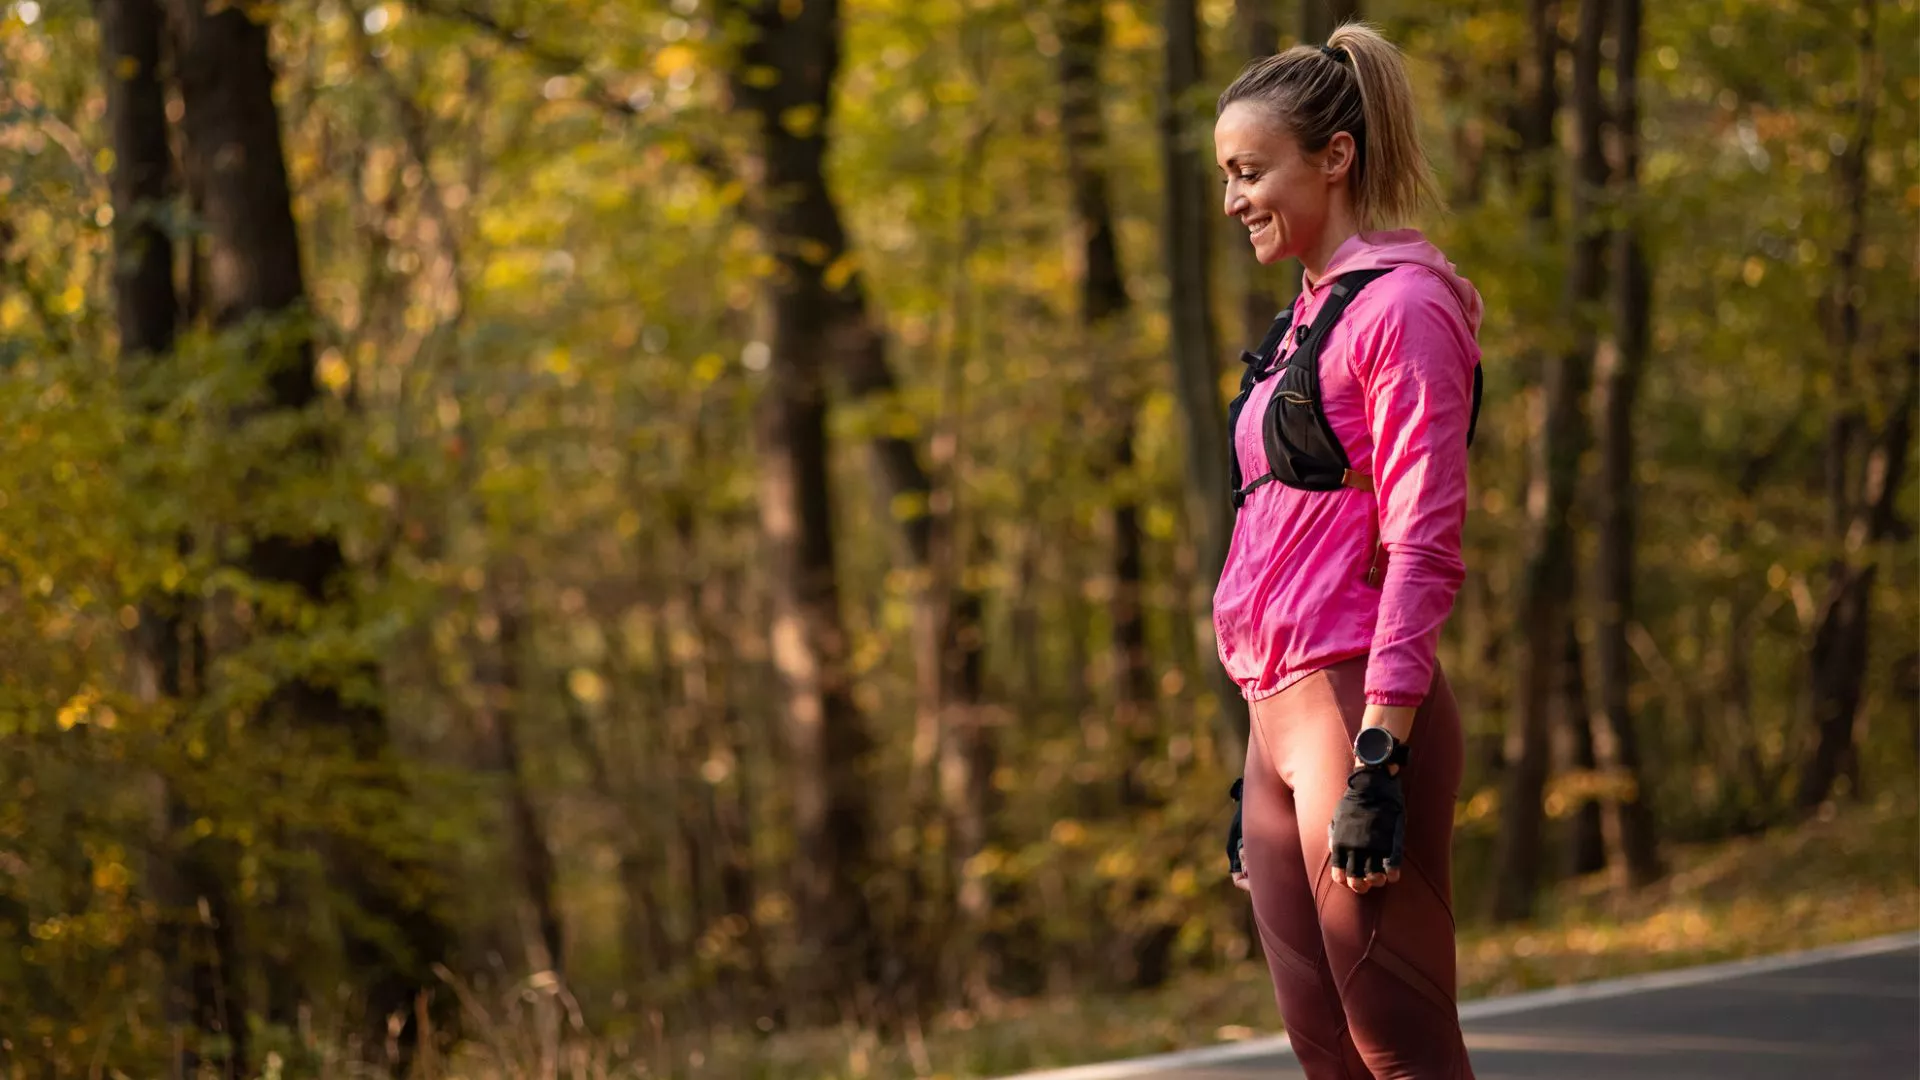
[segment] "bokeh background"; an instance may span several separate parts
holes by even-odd
[[[1212,180],[1211,101],[1244,62],[1364,16],[1406,48],[1447,211],[1421,223],[1488,301],[1465,584],[1440,652],[1469,724],[1456,877],[1466,994],[1920,926],[1915,797],[1920,720],[1914,428],[1920,357],[1920,10],[1909,0],[386,0],[7,0],[0,13],[0,1070],[11,1076],[966,1076],[1237,1037],[1278,1026],[1244,897],[1226,883],[1223,844],[1247,716],[1215,662],[1207,604],[1227,538],[1224,409],[1247,348],[1298,286],[1298,266],[1257,269]]]

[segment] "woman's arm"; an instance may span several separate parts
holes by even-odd
[[[1399,740],[1410,741],[1416,712],[1432,684],[1437,639],[1465,573],[1460,551],[1466,501],[1466,436],[1470,420],[1473,370],[1479,354],[1467,319],[1448,289],[1429,275],[1415,271],[1354,343],[1355,373],[1365,390],[1368,421],[1374,444],[1373,467],[1381,543],[1387,558],[1378,615],[1368,665],[1363,726],[1385,726]],[[1400,867],[1362,876],[1335,868],[1332,880],[1359,893],[1399,880]],[[1349,791],[1335,817],[1336,830],[1353,791]],[[1398,790],[1395,780],[1375,780],[1375,785]]]
[[[1465,574],[1460,542],[1467,501],[1467,433],[1470,420],[1473,371],[1479,353],[1463,311],[1447,287],[1430,274],[1416,270],[1355,343],[1353,359],[1365,396],[1374,449],[1373,468],[1381,541],[1387,560],[1366,682],[1367,725],[1385,725],[1398,737],[1410,736],[1413,714],[1432,684],[1437,639]]]

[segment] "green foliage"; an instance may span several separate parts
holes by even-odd
[[[406,948],[405,934],[326,877],[323,849],[413,868],[406,895],[457,927],[443,995],[470,1041],[446,1060],[533,1074],[584,1030],[595,1066],[679,1070],[690,1053],[768,1055],[802,951],[787,882],[796,839],[753,439],[771,357],[758,301],[776,267],[743,211],[758,191],[754,137],[727,109],[726,69],[737,34],[703,0],[486,6],[503,34],[424,2],[271,4],[280,109],[309,290],[305,312],[216,335],[199,316],[167,357],[123,357],[113,341],[108,137],[89,5],[45,0],[1,8],[0,160],[0,1035],[0,1070],[157,1074],[171,1049],[165,928],[198,918],[162,898],[161,876],[187,852],[218,858],[233,896],[257,1068],[318,1075],[382,1049],[354,1044],[358,977],[334,942],[349,923]],[[986,891],[996,994],[1073,993],[1142,978],[1134,959],[1158,940],[1172,978],[1240,979],[1258,962],[1218,854],[1227,806],[1170,377],[1156,147],[1157,11],[1109,2],[1103,72],[1116,231],[1133,312],[1098,332],[1079,328],[1052,20],[1045,4],[849,1],[827,168],[853,251],[826,273],[863,284],[901,386],[891,396],[832,396],[835,535],[857,701],[880,740],[869,769],[884,857],[872,894],[924,915],[968,883]],[[1821,459],[1828,415],[1851,403],[1877,432],[1902,365],[1913,365],[1920,66],[1915,0],[1883,1],[1854,358],[1832,357],[1821,313],[1848,223],[1834,171],[1853,134],[1857,28],[1846,10],[1767,0],[1649,6],[1642,195],[1606,215],[1643,224],[1655,273],[1653,359],[1638,414],[1641,531],[1633,696],[1665,840],[1717,838],[1779,822],[1811,739],[1799,701],[1831,557]],[[1460,815],[1463,893],[1491,847],[1493,753],[1507,725],[1536,357],[1560,344],[1564,238],[1529,224],[1507,128],[1526,31],[1520,5],[1461,0],[1368,8],[1408,48],[1452,214],[1424,225],[1485,295],[1488,402],[1475,452],[1468,583],[1441,655],[1468,708],[1473,763]],[[988,843],[961,865],[923,741],[912,632],[921,581],[899,556],[896,525],[932,507],[880,499],[865,444],[880,435],[913,441],[966,540],[956,575],[981,595],[985,710],[998,754]],[[1881,546],[1857,780],[1869,792],[1911,792],[1920,573],[1906,539]],[[1140,505],[1151,676],[1145,810],[1122,810],[1119,789],[1138,752],[1118,717],[1113,508]],[[375,763],[274,720],[275,692],[299,679],[384,707],[395,752]],[[321,602],[239,570],[249,537],[337,536],[351,569]],[[264,359],[310,338],[321,396],[301,413],[260,411]],[[563,956],[543,955],[517,798],[552,856]],[[134,641],[163,624],[189,646],[184,686],[157,692]],[[951,947],[923,940],[936,1012],[978,1014]],[[1227,6],[1206,3],[1210,71],[1223,80],[1239,62]],[[278,974],[342,992],[272,1016]],[[197,226],[183,202],[164,213],[187,284]],[[1527,975],[1484,975],[1487,988],[1580,968],[1568,947]],[[877,1056],[852,1029],[809,1036]],[[1621,931],[1649,956],[1672,944]],[[1898,511],[1914,525],[1913,468]],[[1223,290],[1218,325],[1243,325]],[[1727,707],[1741,669],[1749,708]]]

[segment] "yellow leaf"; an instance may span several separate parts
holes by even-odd
[[[778,84],[781,79],[779,69],[766,65],[753,65],[746,68],[740,76],[741,82],[750,87],[758,89],[768,89]]]
[[[92,877],[95,887],[104,891],[119,892],[130,882],[130,875],[124,866],[116,862],[105,862],[95,866]]]
[[[817,265],[824,264],[832,253],[827,244],[815,239],[805,238],[796,242],[794,246],[796,253],[806,262]]]
[[[821,110],[817,105],[807,104],[792,107],[782,110],[780,117],[781,126],[792,135],[798,138],[807,138],[816,133],[821,115]]]
[[[859,268],[858,256],[853,252],[849,251],[836,258],[826,269],[823,274],[823,282],[828,289],[837,292],[845,286]]]
[[[699,56],[692,47],[681,44],[674,44],[664,47],[655,57],[652,65],[656,75],[664,80],[679,72],[695,67]]]
[[[583,668],[575,668],[569,673],[567,682],[570,693],[578,700],[585,704],[594,705],[604,700],[606,695],[606,685],[604,679],[591,669]]]
[[[907,492],[894,496],[890,501],[890,511],[894,521],[903,522],[916,520],[925,515],[928,509],[927,498],[923,493]]]
[[[59,727],[63,730],[70,730],[77,725],[88,721],[99,694],[90,686],[76,694],[58,711],[57,720]]]
[[[344,390],[351,379],[351,368],[337,348],[328,348],[321,355],[317,364],[317,376],[322,385],[332,392],[337,394]]]
[[[904,411],[897,411],[889,415],[882,428],[888,436],[901,439],[911,439],[919,434],[920,426],[918,419],[911,414]]]
[[[1172,874],[1169,881],[1169,889],[1175,896],[1184,897],[1191,897],[1198,894],[1197,877],[1192,867],[1181,867]]]
[[[521,287],[532,279],[533,265],[530,260],[503,255],[489,261],[482,275],[482,284],[490,290],[507,291]]]

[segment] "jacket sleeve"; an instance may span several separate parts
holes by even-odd
[[[1480,352],[1461,306],[1444,283],[1423,271],[1412,271],[1366,328],[1350,356],[1365,394],[1381,542],[1388,558],[1365,684],[1368,704],[1419,705],[1431,687],[1438,638],[1465,575],[1460,545],[1467,501],[1467,440],[1472,404],[1473,371]]]

